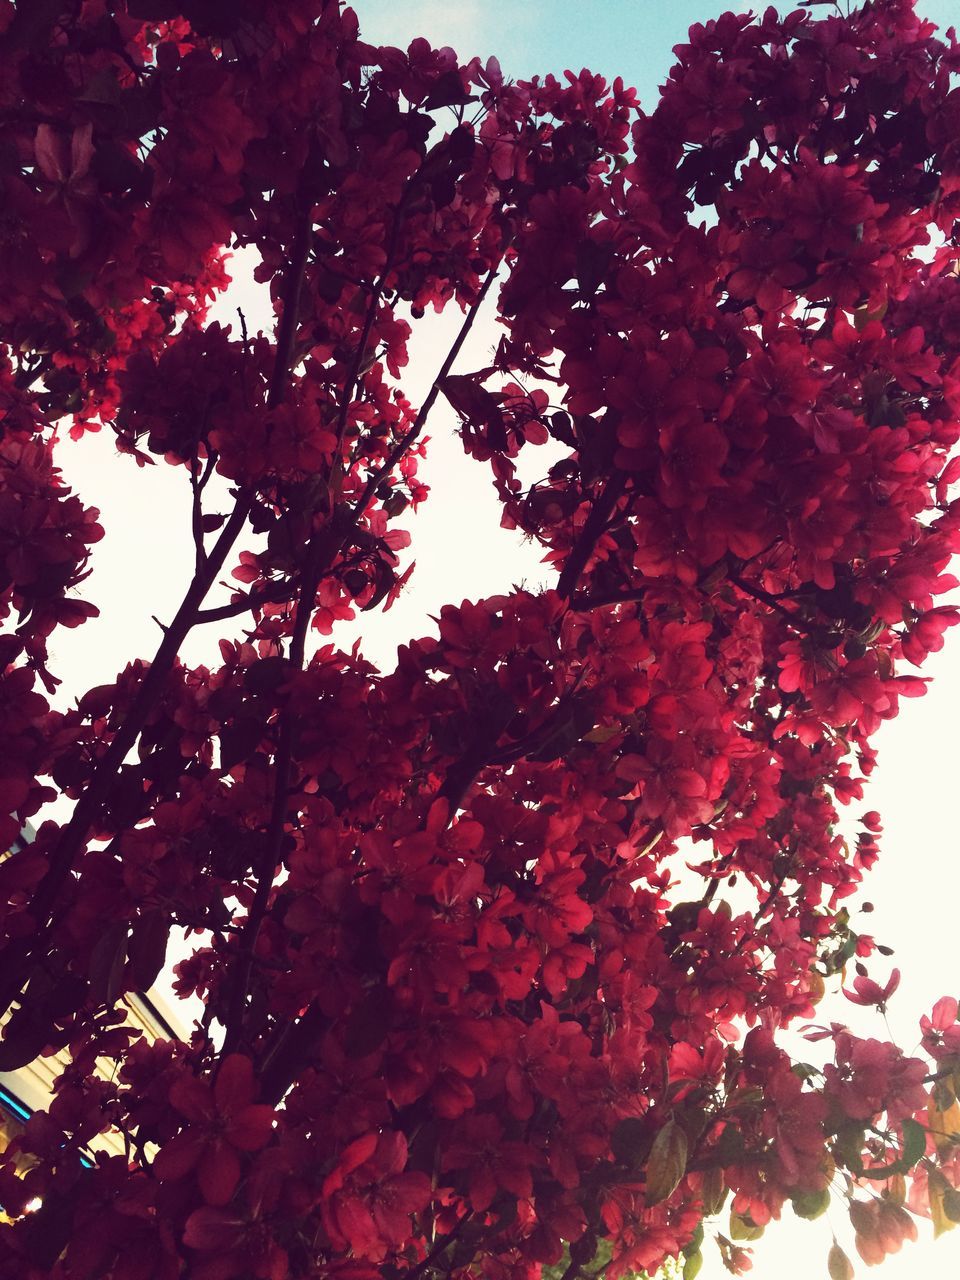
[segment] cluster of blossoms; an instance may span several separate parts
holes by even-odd
[[[0,1159],[0,1260],[29,1280],[534,1279],[562,1258],[568,1280],[606,1256],[611,1279],[684,1253],[694,1273],[705,1222],[730,1203],[720,1251],[734,1273],[750,1265],[744,1246],[789,1202],[806,1217],[845,1197],[862,1257],[873,1263],[915,1232],[913,1214],[960,1221],[960,1030],[955,999],[942,999],[922,1027],[926,1061],[833,1027],[834,1060],[821,1074],[794,1065],[777,1032],[812,1013],[829,977],[857,965],[851,999],[882,1008],[892,991],[865,972],[875,944],[852,930],[849,900],[877,855],[878,816],[867,812],[854,850],[838,834],[838,807],[861,801],[876,728],[925,687],[915,669],[959,616],[939,603],[960,538],[951,450],[960,436],[960,90],[949,87],[960,53],[902,0],[876,0],[847,16],[724,17],[693,29],[653,113],[641,113],[632,90],[588,74],[507,83],[494,60],[461,65],[451,50],[373,48],[334,0],[101,0],[0,3],[0,620],[0,707],[9,754],[0,767],[0,830],[8,841],[57,788],[76,805],[0,865],[0,1070],[70,1046],[54,1099]],[[165,461],[192,487],[196,569],[158,650],[61,713],[48,707],[47,636],[94,613],[74,594],[101,529],[52,462],[65,419],[76,438],[105,424],[134,465]],[[400,514],[427,496],[417,471],[428,413],[441,394],[460,418],[464,448],[492,472],[506,523],[541,543],[553,585],[443,608],[434,633],[403,646],[390,673],[322,641],[357,610],[390,605],[408,573]],[[205,938],[176,971],[179,994],[202,996],[206,1014],[188,1041],[144,1042],[125,1027],[119,998],[156,980],[174,929]],[[226,286],[225,248],[254,247],[277,314],[271,337],[205,323],[210,299]],[[400,388],[411,328],[427,308],[462,310],[462,330],[419,408]],[[454,360],[484,298],[497,292],[503,337],[488,369],[453,373]],[[192,627],[227,623],[218,668],[186,668],[177,655]],[[551,442],[548,478],[526,488],[516,456]],[[127,1155],[84,1158],[90,1141],[112,1126],[126,1136]],[[223,570],[238,584],[228,604],[206,603]],[[211,475],[229,485],[230,510],[209,510]],[[678,901],[677,868],[687,862],[699,888]]]

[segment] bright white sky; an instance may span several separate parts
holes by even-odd
[[[906,975],[889,1014],[894,1037],[908,1050],[918,1042],[917,1020],[941,994],[960,994],[956,970],[958,870],[956,726],[960,720],[960,669],[950,642],[930,663],[923,672],[934,677],[933,691],[924,699],[904,701],[901,716],[880,732],[880,765],[863,809],[878,808],[884,816],[883,856],[866,893],[877,909],[861,928],[897,949],[892,960]],[[100,508],[108,537],[96,548],[93,573],[82,593],[101,607],[101,618],[57,639],[52,668],[65,679],[60,702],[67,705],[92,685],[111,680],[131,657],[152,655],[160,634],[150,615],[166,620],[173,614],[190,571],[189,492],[184,473],[160,465],[139,472],[129,458],[118,457],[106,433],[60,449],[60,464],[85,501]],[[431,0],[403,5],[391,0],[357,0],[363,34],[371,42],[406,44],[415,34],[456,47],[461,56],[495,53],[510,74],[583,66],[636,83],[647,105],[671,63],[669,49],[685,36],[685,26],[731,7],[712,0],[676,0],[668,7],[635,0],[530,0],[522,8],[512,0]],[[433,443],[423,473],[432,495],[411,525],[417,568],[410,586],[391,613],[344,625],[333,638],[345,648],[362,632],[366,656],[389,667],[398,642],[429,632],[441,605],[546,580],[536,550],[499,528],[499,510],[486,469],[464,458],[446,405],[439,404],[429,430]],[[843,1206],[836,1203],[830,1222],[774,1224],[754,1247],[754,1276],[761,1280],[803,1280],[825,1273],[831,1225],[862,1276],[866,1266],[855,1256]],[[884,1264],[882,1280],[960,1274],[960,1230],[932,1245],[929,1226],[921,1226],[921,1240]],[[446,351],[447,322],[424,320],[406,388],[415,400]],[[235,296],[217,314],[225,322],[235,321],[235,305],[243,305],[252,329],[269,324],[269,313],[248,277],[248,264],[237,262]],[[837,995],[821,1004],[822,1020],[849,1021],[861,1033],[886,1038],[880,1016],[866,1014],[854,1023],[856,1008]],[[187,661],[216,663],[219,631],[215,625],[191,638],[183,655]],[[488,318],[460,361],[463,371],[482,366],[496,330]],[[708,1240],[701,1278],[715,1280],[726,1274]],[[950,0],[927,0],[920,8],[936,21],[949,21]],[[886,974],[882,960],[873,966],[874,977]]]

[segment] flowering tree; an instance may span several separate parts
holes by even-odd
[[[877,854],[878,815],[866,813],[854,848],[838,833],[838,806],[860,802],[875,729],[924,684],[912,673],[958,615],[935,603],[960,536],[960,508],[949,500],[960,414],[960,154],[960,54],[901,0],[873,0],[857,12],[725,17],[693,29],[655,111],[591,74],[508,84],[494,61],[459,64],[452,50],[372,48],[334,0],[0,0],[0,409],[1,825],[6,843],[39,812],[37,838],[0,864],[0,1070],[69,1044],[73,1062],[0,1164],[3,1267],[29,1280],[510,1278],[651,1269],[682,1252],[693,1275],[704,1224],[729,1203],[717,1240],[732,1272],[748,1267],[747,1242],[790,1201],[806,1217],[846,1199],[863,1259],[877,1262],[930,1213],[939,1229],[960,1218],[960,1025],[949,997],[922,1024],[925,1061],[833,1025],[832,1060],[820,1071],[792,1063],[777,1032],[811,1016],[828,978],[845,972],[850,999],[882,1009],[896,984],[852,926],[849,901]],[[54,466],[68,431],[110,430],[131,465],[170,465],[192,491],[195,569],[157,650],[62,713],[50,709],[49,635],[96,613],[76,592],[101,527]],[[542,544],[553,585],[450,606],[385,674],[325,638],[356,611],[390,607],[408,572],[401,515],[428,495],[417,473],[427,417],[441,395],[460,417],[463,446],[495,483],[505,522]],[[188,1043],[133,1041],[117,1001],[156,980],[174,929],[204,942],[178,968],[178,991],[202,996],[206,1013]],[[205,322],[231,247],[254,246],[277,313],[269,336]],[[422,405],[400,389],[412,325],[448,304],[463,321]],[[453,369],[485,297],[495,298],[503,336],[486,369]],[[222,666],[187,668],[177,657],[188,632],[218,626]],[[525,488],[514,459],[551,441],[548,478]],[[127,1156],[81,1158],[92,1137],[112,1126],[126,1136]],[[57,791],[76,801],[68,821],[43,821],[42,806]],[[852,1265],[835,1246],[829,1274],[847,1280]]]

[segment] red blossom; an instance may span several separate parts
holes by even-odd
[[[395,1132],[378,1134],[369,1134],[353,1142],[341,1153],[333,1170],[324,1180],[322,1208],[325,1226],[338,1246],[349,1249],[355,1256],[377,1262],[382,1260],[391,1248],[398,1248],[409,1236],[411,1215],[425,1208],[431,1196],[431,1181],[424,1173],[404,1172],[407,1160],[407,1144],[402,1134]]]
[[[536,1280],[545,1264],[650,1274],[683,1251],[695,1270],[700,1226],[732,1190],[733,1235],[821,1206],[829,1174],[851,1191],[858,1251],[872,1263],[913,1234],[912,1214],[955,1217],[957,1002],[946,996],[921,1023],[923,1060],[834,1024],[809,1032],[834,1044],[824,1072],[792,1060],[783,1034],[845,978],[849,1000],[881,1014],[897,984],[865,976],[876,942],[855,923],[860,886],[881,852],[879,814],[846,839],[841,808],[865,796],[879,726],[929,683],[904,669],[939,649],[959,613],[937,599],[955,588],[960,381],[958,51],[903,0],[724,16],[692,27],[656,104],[641,112],[634,90],[586,71],[524,80],[416,37],[400,48],[367,45],[350,8],[318,0],[12,6],[0,0],[0,623],[0,840],[0,1071],[61,1051],[70,1059],[49,1100],[0,1157],[2,1203],[18,1217],[0,1232],[0,1270],[34,1279],[363,1280],[404,1273]],[[130,475],[159,463],[188,496],[189,575],[155,650],[96,688],[57,690],[57,628],[79,626],[97,610],[79,596],[102,528],[56,468],[89,430],[110,431]],[[436,607],[378,671],[359,618],[395,604],[410,575],[431,436],[444,429],[492,481],[503,527],[539,547],[543,582]],[[202,1020],[183,1039],[148,1045],[124,1023],[122,1000],[158,979],[179,939],[175,991],[203,1002]],[[461,334],[414,397],[405,375],[421,318],[448,307]],[[266,313],[210,322],[243,252],[269,302]],[[484,368],[466,366],[467,337],[485,304],[500,334]],[[204,666],[183,657],[212,626],[221,639]],[[742,1274],[750,1252],[720,1234],[722,1262]],[[472,529],[450,579],[489,547]],[[111,1127],[125,1154],[107,1157],[95,1140]],[[839,1250],[828,1263],[834,1280],[850,1280]]]
[[[865,976],[857,976],[854,980],[854,992],[843,987],[843,993],[848,1000],[858,1004],[875,1006],[883,1013],[886,1009],[887,1002],[900,983],[900,970],[894,967],[888,980],[882,987],[875,981]]]
[[[183,1074],[173,1085],[170,1092],[170,1103],[188,1123],[181,1133],[166,1142],[156,1158],[154,1167],[160,1181],[178,1181],[195,1170],[200,1190],[207,1204],[220,1207],[230,1201],[240,1180],[242,1169],[241,1153],[258,1151],[269,1141],[274,1121],[274,1110],[270,1105],[253,1103],[256,1093],[253,1065],[248,1057],[233,1054],[221,1063],[213,1086],[191,1074]]]

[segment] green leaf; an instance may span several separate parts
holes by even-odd
[[[865,1137],[863,1125],[853,1122],[843,1124],[838,1130],[834,1146],[834,1153],[837,1159],[847,1168],[858,1174],[862,1167],[862,1154]]]
[[[704,1175],[701,1190],[701,1195],[704,1212],[708,1217],[718,1214],[724,1205],[728,1191],[725,1181],[723,1169],[717,1165],[708,1169]]]
[[[927,1132],[924,1126],[912,1118],[905,1118],[902,1123],[903,1145],[900,1162],[904,1167],[901,1171],[906,1172],[920,1161],[926,1153]]]
[[[146,992],[152,987],[164,966],[170,927],[170,918],[165,911],[147,911],[134,922],[128,945],[129,962],[137,991]]]
[[[377,987],[370,991],[351,1011],[346,1020],[344,1039],[344,1048],[348,1058],[360,1058],[372,1053],[383,1043],[389,1033],[393,1002],[392,994],[388,989]]]
[[[811,1191],[799,1192],[792,1198],[791,1203],[795,1214],[799,1217],[809,1220],[819,1218],[829,1206],[830,1200],[829,1190],[825,1188],[818,1191]]]
[[[0,1040],[0,1071],[7,1072],[18,1070],[37,1058],[54,1037],[53,1020],[41,1006],[38,1010],[28,1004],[15,1011],[3,1028]]]
[[[955,1223],[960,1223],[960,1191],[951,1187],[947,1187],[943,1192],[942,1197],[942,1206],[943,1212],[948,1219]]]
[[[476,100],[464,87],[458,71],[451,70],[441,74],[433,84],[426,99],[422,104],[425,111],[435,110],[441,107],[466,104]]]
[[[683,1255],[688,1258],[700,1251],[704,1238],[704,1229],[702,1221],[698,1225],[691,1239],[688,1243],[682,1250]]]
[[[626,1117],[615,1124],[611,1137],[611,1148],[618,1161],[632,1168],[639,1168],[644,1164],[651,1150],[652,1138],[649,1121],[642,1117]]]
[[[720,1165],[727,1166],[737,1164],[739,1160],[745,1153],[745,1145],[742,1130],[737,1124],[727,1123],[716,1142],[712,1146],[710,1154]]]
[[[686,1258],[684,1265],[682,1274],[683,1280],[695,1280],[702,1266],[703,1260],[703,1256],[701,1252],[697,1251]]]
[[[111,1006],[116,1002],[122,989],[127,956],[128,926],[126,920],[112,922],[104,928],[92,950],[89,963],[90,994],[96,1003]]]
[[[666,1199],[677,1187],[685,1172],[688,1152],[686,1135],[681,1126],[672,1118],[658,1132],[652,1145],[646,1171],[646,1183],[645,1198],[648,1206],[654,1205]]]
[[[756,1224],[748,1215],[742,1215],[731,1209],[730,1216],[730,1234],[732,1239],[738,1241],[753,1241],[759,1239],[764,1234],[764,1227]]]
[[[835,1242],[828,1253],[828,1272],[831,1280],[853,1280],[854,1270],[848,1257]]]

